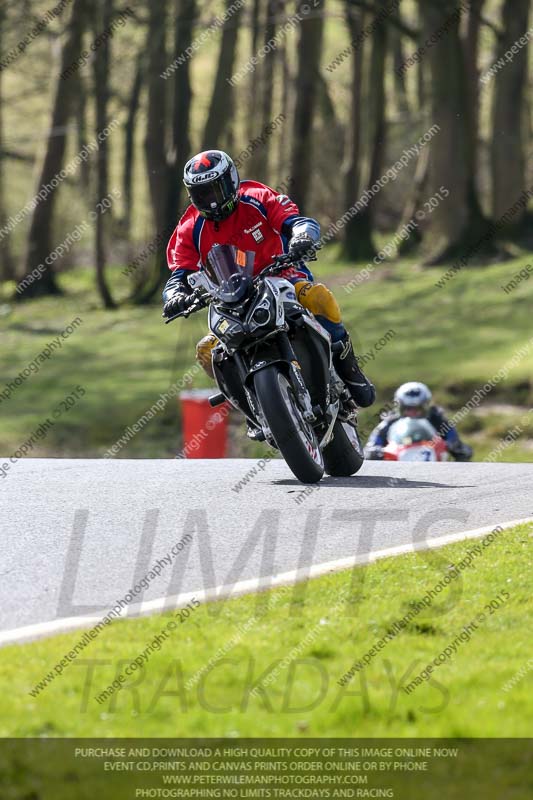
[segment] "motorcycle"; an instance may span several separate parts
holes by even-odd
[[[389,461],[424,462],[440,462],[447,461],[449,456],[446,443],[439,435],[434,427],[427,419],[404,417],[392,424],[388,432],[388,444],[383,450],[383,459]]]
[[[262,432],[262,438],[272,447],[278,449],[295,476],[303,483],[317,483],[325,473],[334,476],[349,476],[358,472],[365,460],[357,428],[357,407],[332,364],[332,354],[343,347],[340,343],[332,343],[329,335],[312,314],[297,301],[294,286],[278,274],[302,262],[284,254],[274,257],[271,264],[253,277],[253,252],[239,250],[232,245],[213,245],[202,268],[188,277],[192,289],[187,308],[167,321],[188,315],[208,306],[208,326],[218,341],[212,352],[212,366],[219,393],[210,398],[212,408],[227,401],[245,416],[250,425]]]

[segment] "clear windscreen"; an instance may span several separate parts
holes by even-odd
[[[232,245],[216,245],[211,248],[203,268],[210,282],[215,296],[225,302],[236,302],[243,298],[252,284],[253,267],[255,253],[241,250]]]
[[[389,441],[405,445],[427,441],[431,441],[437,434],[436,430],[427,419],[402,418],[393,424],[389,430],[388,435]]]

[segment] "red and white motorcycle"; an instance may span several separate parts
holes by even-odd
[[[446,443],[427,419],[403,417],[391,425],[388,434],[388,444],[383,450],[383,459],[387,461],[420,462],[443,462],[448,460],[449,455]]]

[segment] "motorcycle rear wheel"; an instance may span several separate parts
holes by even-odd
[[[348,477],[358,472],[364,462],[364,456],[358,434],[354,427],[337,420],[333,430],[333,439],[324,449],[323,453],[326,473],[335,477]],[[349,432],[345,429],[349,427]]]

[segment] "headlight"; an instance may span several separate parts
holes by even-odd
[[[256,324],[261,326],[266,324],[270,319],[270,314],[269,309],[262,307],[256,309],[253,313],[252,318]]]

